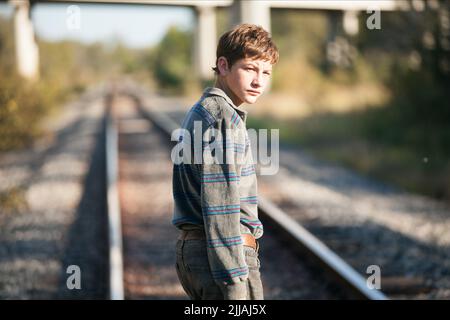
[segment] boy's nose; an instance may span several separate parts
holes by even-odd
[[[261,74],[257,74],[254,78],[252,82],[252,85],[256,87],[261,87],[262,83],[262,76]]]

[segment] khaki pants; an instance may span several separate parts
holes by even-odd
[[[220,288],[215,282],[211,275],[207,254],[206,240],[178,240],[176,246],[176,268],[179,279],[185,291],[192,300],[225,300]],[[247,264],[249,268],[249,274],[247,282],[247,300],[263,300],[263,289],[259,271],[260,267],[260,263],[258,258],[259,252],[259,243],[256,250],[250,247],[244,246],[244,251]]]

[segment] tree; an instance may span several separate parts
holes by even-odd
[[[171,26],[156,50],[155,65],[155,75],[159,84],[163,89],[182,90],[185,83],[188,79],[192,78],[191,55],[192,47],[192,35],[190,32],[179,30],[177,27]]]

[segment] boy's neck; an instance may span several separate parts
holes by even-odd
[[[232,101],[236,107],[238,107],[243,103],[232,91],[226,84],[225,82],[220,79],[220,77],[217,77],[215,82],[214,86],[224,91],[227,95]]]

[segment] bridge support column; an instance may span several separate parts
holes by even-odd
[[[232,7],[232,18],[231,22],[232,26],[242,23],[249,23],[259,25],[269,32],[271,31],[270,6],[268,2],[264,1],[252,0],[234,0]]]
[[[215,59],[217,42],[216,19],[216,14],[214,6],[200,6],[196,8],[197,18],[196,31],[194,35],[194,65],[199,75],[202,80],[208,80],[213,78],[214,73],[212,69],[215,65]]]
[[[261,26],[271,34],[271,25],[270,6],[267,1],[253,0],[234,0],[231,9],[231,28],[239,24],[244,23],[256,24]],[[272,85],[272,81],[269,81],[265,91],[267,92],[271,91]]]
[[[23,77],[30,80],[37,80],[39,76],[39,54],[38,47],[35,41],[35,37],[32,22],[30,18],[30,6],[29,1],[17,0],[11,0],[10,3],[15,7],[14,16],[15,49],[16,55],[16,62],[18,73]]]
[[[344,11],[343,16],[343,26],[344,30],[348,35],[353,36],[358,34],[359,30],[358,12],[356,11]]]

